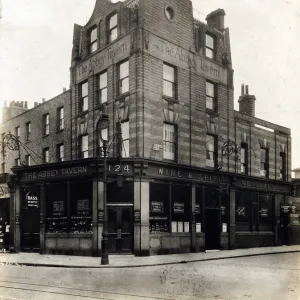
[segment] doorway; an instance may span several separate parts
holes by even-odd
[[[280,227],[280,233],[281,243],[284,245],[289,245],[289,235],[290,219],[290,215],[289,206],[288,209],[283,209],[286,207],[282,206],[281,209],[281,213],[280,220],[281,218]]]
[[[133,253],[133,213],[132,206],[111,206],[107,206],[108,212],[108,249],[109,253]]]
[[[39,252],[40,248],[40,212],[39,208],[33,207],[27,207],[22,209],[22,214],[21,218],[22,222],[21,233],[21,247],[22,251],[27,252]]]
[[[218,209],[209,208],[205,209],[205,238],[206,248],[207,250],[211,250],[220,249],[220,210]]]

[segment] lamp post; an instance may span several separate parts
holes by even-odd
[[[103,207],[104,211],[103,226],[102,236],[101,247],[102,252],[101,257],[101,264],[104,265],[108,265],[109,263],[108,248],[108,224],[107,203],[107,162],[106,162],[108,143],[108,135],[107,133],[106,139],[102,136],[102,132],[104,129],[108,129],[109,123],[109,119],[107,114],[103,112],[99,121],[99,137],[102,142],[103,154],[103,165],[104,163],[103,172]]]

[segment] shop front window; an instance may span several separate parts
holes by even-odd
[[[202,216],[203,208],[203,188],[201,187],[197,188],[196,187],[196,192],[195,211],[195,215],[196,229],[196,233],[201,232],[202,232],[203,226],[203,220]]]
[[[184,233],[190,232],[190,187],[177,185],[172,185],[171,190],[172,199],[171,204],[172,213],[171,232],[186,232]]]
[[[169,200],[170,196],[169,189],[169,184],[160,184],[150,183],[150,199],[149,203],[150,205],[149,209],[150,215],[149,229],[151,234],[152,233],[169,232]]]
[[[236,193],[236,230],[239,231],[250,231],[250,226],[252,218],[252,206],[253,196],[254,196],[252,192],[238,191]]]

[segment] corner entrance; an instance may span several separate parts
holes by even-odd
[[[108,208],[108,249],[109,253],[132,253],[133,251],[133,206],[128,206],[108,205],[107,210]]]

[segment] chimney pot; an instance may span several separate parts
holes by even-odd
[[[249,87],[250,86],[246,85],[246,93],[248,96],[249,92]]]
[[[42,103],[43,103],[47,100],[45,98],[42,98]]]
[[[64,86],[63,88],[63,92],[66,92],[66,88]]]

